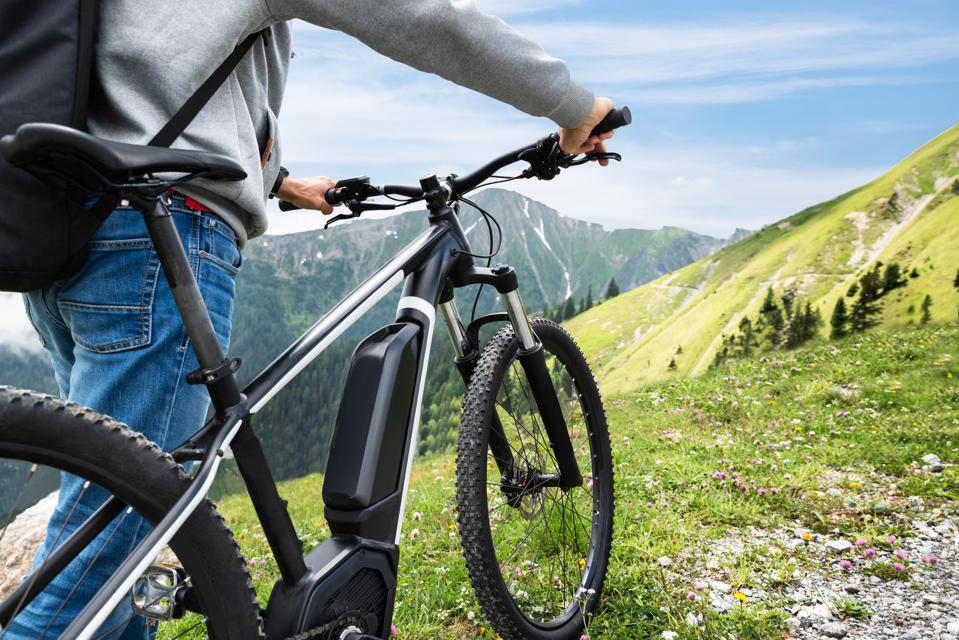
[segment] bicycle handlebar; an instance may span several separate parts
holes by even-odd
[[[464,177],[451,176],[446,182],[454,194],[463,194],[479,186],[501,169],[522,160],[527,160],[532,165],[536,159],[531,157],[530,153],[544,151],[545,143],[550,143],[551,149],[547,150],[552,155],[559,154],[570,159],[574,157],[558,151],[558,134],[554,133],[539,141],[503,155]],[[423,190],[420,186],[386,185],[380,188],[372,187],[366,178],[364,197],[394,195],[418,199],[423,198]],[[333,207],[345,203],[357,197],[355,186],[362,183],[362,179],[352,179],[339,182],[325,193],[325,198]],[[590,135],[599,135],[630,124],[632,120],[630,109],[626,106],[613,110],[594,128]],[[299,208],[289,203],[280,202],[280,211],[291,211]],[[375,208],[372,204],[366,208]],[[533,173],[539,177],[543,174]],[[555,162],[559,158],[552,158]]]

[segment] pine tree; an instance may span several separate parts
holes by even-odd
[[[882,283],[883,295],[897,288],[906,284],[906,280],[902,277],[902,272],[899,263],[891,263],[886,266],[883,276],[883,281]]]
[[[927,294],[924,299],[921,305],[922,316],[920,320],[921,324],[927,324],[931,319],[931,314],[930,310],[933,303],[931,296]]]
[[[683,351],[683,349],[682,345],[679,345],[676,352],[676,355],[682,355]]]
[[[739,325],[740,334],[739,347],[739,352],[741,356],[748,357],[752,354],[754,345],[756,347],[752,323],[748,317],[743,317]]]
[[[670,371],[674,371],[678,369],[677,364],[675,358],[672,358],[669,363],[668,368]]]
[[[860,279],[859,294],[850,311],[849,318],[850,333],[860,333],[879,324],[876,318],[879,314],[881,309],[877,301],[879,296],[879,265],[865,274]]]
[[[544,318],[550,319],[550,310],[549,306],[548,301],[544,301],[544,304],[542,314]]]
[[[831,338],[836,339],[843,337],[847,334],[847,330],[846,326],[848,321],[848,316],[844,300],[841,296],[837,301],[830,320],[831,330]]]
[[[914,279],[919,277],[919,273],[916,267],[913,267],[910,274],[910,278]]]
[[[567,298],[564,306],[562,314],[562,319],[565,320],[572,318],[576,315],[576,305],[574,300],[572,296]]]
[[[586,308],[587,310],[593,307],[594,303],[592,293],[592,287],[590,283],[588,290],[586,301]]]
[[[606,291],[605,298],[608,299],[614,298],[620,294],[620,290],[614,278],[612,278],[609,283]]]
[[[851,298],[855,297],[859,290],[858,282],[854,282],[850,287],[850,288],[847,292],[846,296]]]
[[[760,309],[760,313],[764,315],[772,311],[777,308],[774,296],[773,290],[770,286],[768,289],[762,305]]]
[[[788,319],[792,314],[792,304],[795,298],[795,292],[792,290],[788,290],[783,293],[782,297],[782,301],[785,314],[784,314]]]

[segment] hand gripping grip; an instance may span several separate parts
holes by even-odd
[[[632,120],[631,112],[628,106],[624,106],[613,110],[592,130],[591,136],[602,134],[627,125],[631,124]]]

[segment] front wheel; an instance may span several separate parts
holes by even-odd
[[[509,640],[577,640],[598,603],[606,575],[612,539],[613,515],[613,472],[608,431],[600,395],[585,359],[570,335],[552,321],[534,317],[531,324],[545,351],[546,359],[584,481],[582,485],[566,491],[543,479],[558,477],[559,469],[523,368],[517,358],[521,346],[511,327],[500,330],[487,345],[472,375],[464,406],[457,458],[457,496],[460,531],[467,567],[478,601],[499,634]]]

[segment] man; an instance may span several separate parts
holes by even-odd
[[[235,277],[239,269],[243,244],[266,231],[266,199],[271,193],[302,208],[332,213],[323,196],[334,181],[326,177],[280,179],[280,155],[276,124],[291,54],[291,19],[298,18],[352,35],[389,57],[504,101],[532,115],[549,117],[561,127],[561,144],[568,153],[601,150],[608,135],[590,139],[589,132],[613,108],[610,101],[597,98],[571,80],[567,67],[501,21],[483,13],[469,0],[212,0],[141,2],[137,0],[103,0],[100,5],[100,36],[96,58],[96,86],[89,119],[91,132],[107,139],[145,144],[242,39],[269,26],[270,34],[250,52],[174,146],[217,152],[240,160],[249,177],[243,182],[219,183],[196,180],[171,199],[174,218],[224,350],[230,339]],[[24,294],[28,312],[52,360],[62,396],[127,423],[169,451],[201,425],[209,403],[205,387],[185,384],[184,375],[198,366],[139,212],[122,208],[115,211],[91,241],[89,259],[80,273],[45,289]],[[143,523],[130,518],[101,545],[94,544],[14,621],[4,638],[57,637],[147,530]],[[64,540],[104,499],[102,492],[66,475],[40,556],[50,552],[57,538]],[[107,621],[108,638],[146,638],[150,627],[124,604]]]

